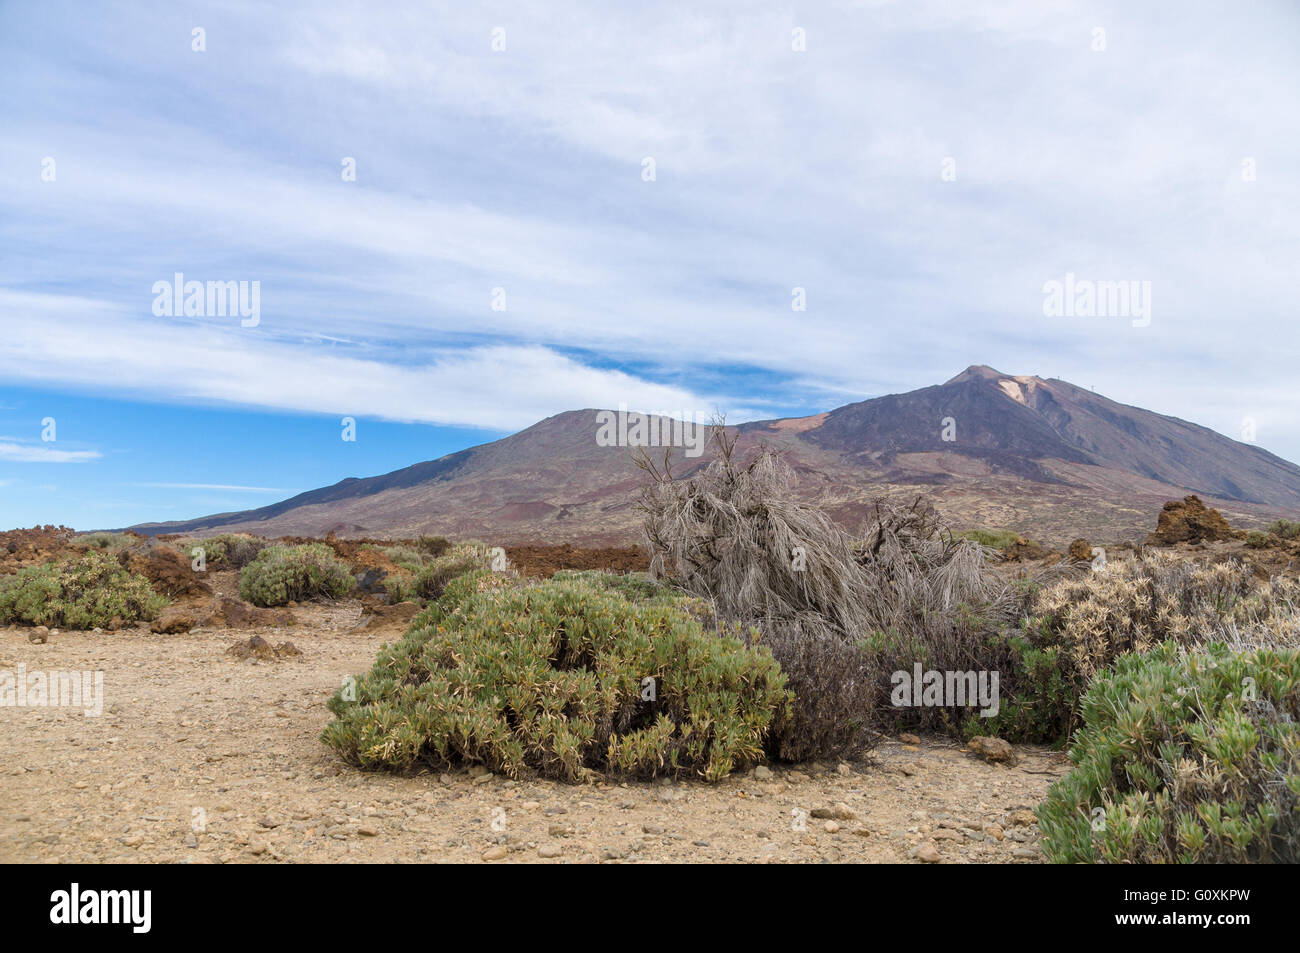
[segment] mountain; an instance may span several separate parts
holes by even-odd
[[[779,450],[796,473],[799,495],[817,500],[847,526],[863,519],[874,497],[928,494],[957,527],[1008,528],[1058,545],[1080,535],[1099,541],[1139,538],[1149,531],[1162,502],[1194,492],[1245,526],[1300,512],[1300,468],[1268,452],[1182,420],[1123,405],[1062,380],[1010,375],[976,364],[941,385],[862,401],[813,416],[747,423],[734,427],[741,455],[761,443]],[[645,476],[633,465],[631,448],[599,445],[602,411],[587,409],[558,414],[509,437],[375,477],[351,478],[260,509],[132,527],[147,534],[244,531],[267,535],[346,535],[407,536],[427,532],[505,542],[546,541],[609,545],[636,539],[636,494]],[[686,475],[709,460],[708,453],[693,458],[673,449],[674,474]]]

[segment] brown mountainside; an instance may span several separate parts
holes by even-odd
[[[738,425],[741,452],[762,442],[780,450],[796,471],[800,495],[818,500],[847,525],[858,522],[875,496],[927,493],[958,527],[1009,528],[1058,545],[1080,534],[1095,539],[1137,539],[1147,534],[1163,502],[1194,492],[1244,526],[1300,511],[1300,466],[1186,421],[1127,406],[1061,380],[1005,375],[987,366],[972,366],[942,385],[866,400],[810,417]],[[376,477],[346,480],[260,509],[133,527],[142,533],[244,531],[268,535],[404,535],[431,532],[506,542],[574,542],[608,545],[636,540],[635,498],[643,476],[632,464],[632,449],[597,445],[598,411],[587,409],[558,414],[512,436]],[[675,473],[684,474],[708,460],[674,451]]]

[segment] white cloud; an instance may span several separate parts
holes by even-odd
[[[0,312],[16,316],[11,334],[0,337],[0,363],[16,381],[61,381],[130,393],[184,398],[296,411],[385,418],[398,421],[467,425],[505,431],[525,427],[550,414],[586,407],[709,409],[719,403],[683,389],[647,382],[620,370],[589,367],[544,347],[490,346],[433,353],[430,362],[410,365],[340,354],[334,349],[271,339],[240,328],[175,323],[167,318],[136,319],[107,303],[47,296],[9,296],[0,291]]]
[[[97,451],[72,451],[56,449],[48,445],[24,444],[0,439],[0,460],[19,463],[81,463],[99,459],[102,455]]]
[[[65,49],[40,59],[59,81],[14,105],[0,162],[0,244],[30,250],[0,265],[0,376],[268,407],[514,429],[562,409],[590,405],[761,407],[788,380],[789,403],[848,399],[938,383],[971,362],[1065,378],[1116,398],[1237,433],[1240,416],[1257,418],[1263,444],[1300,459],[1300,393],[1294,385],[1296,290],[1287,266],[1300,252],[1300,116],[1294,108],[1300,16],[1282,4],[1233,13],[1191,0],[1176,19],[1134,4],[1032,0],[963,4],[870,2],[803,4],[790,15],[706,2],[638,9],[579,2],[549,9],[504,5],[237,7],[213,14],[208,54],[162,44],[143,13],[120,12],[76,26],[83,73],[68,69]],[[147,287],[176,269],[196,278],[263,280],[263,327],[245,336],[204,322],[149,323]],[[1150,329],[1041,317],[1041,284],[1068,271],[1094,278],[1152,280],[1156,307]],[[101,96],[102,85],[134,108],[107,125],[68,88]],[[81,277],[64,300],[28,294],[32,275]],[[34,162],[51,151],[59,156],[59,182],[41,183]],[[807,287],[809,311],[790,312],[790,288]],[[357,157],[358,182],[340,182],[338,161]],[[808,52],[790,51],[791,27],[808,29]],[[510,310],[488,310],[489,289],[502,285]],[[1244,183],[1238,169],[1244,156],[1257,160],[1258,180]],[[639,180],[644,155],[658,160],[658,182]],[[507,52],[490,51],[490,29],[506,27]],[[940,162],[956,159],[958,180],[940,181]],[[1090,49],[1095,26],[1107,29],[1106,52]],[[185,90],[184,110],[154,88]]]

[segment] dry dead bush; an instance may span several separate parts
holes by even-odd
[[[642,452],[636,461],[651,477],[640,503],[651,573],[713,603],[720,618],[756,626],[786,672],[797,700],[794,717],[774,734],[773,753],[790,758],[841,754],[868,741],[877,712],[886,701],[889,673],[921,662],[929,668],[986,669],[998,667],[990,657],[989,631],[1018,617],[1020,605],[987,567],[992,550],[947,532],[934,509],[920,500],[905,508],[878,501],[865,535],[853,536],[816,507],[793,498],[790,469],[772,451],[762,447],[743,465],[735,459],[736,437],[720,425],[713,432],[715,459],[690,479],[673,479],[667,453],[659,463]],[[946,716],[934,709],[913,709],[900,720],[915,724]]]
[[[1042,590],[1034,607],[1052,641],[1068,653],[1072,667],[1089,680],[1126,652],[1146,652],[1168,638],[1187,648],[1218,641],[1243,648],[1268,647],[1275,648],[1300,647],[1300,581],[1289,577],[1259,578],[1249,564],[1234,560],[1208,564],[1165,551],[1149,550],[1136,557],[1110,561],[1104,570],[1064,579]]]
[[[1201,650],[1212,643],[1223,643],[1237,652],[1257,648],[1283,649],[1300,647],[1300,582],[1292,578],[1260,578],[1250,566],[1234,560],[1210,565],[1176,553],[1149,549],[1131,557],[1111,560],[1103,569],[1070,575],[1041,589],[1019,634],[1010,641],[1015,656],[1002,680],[1004,703],[992,729],[1013,740],[1059,742],[1067,740],[1079,726],[1081,700],[1095,680],[1127,655],[1148,653],[1167,641],[1184,650]]]

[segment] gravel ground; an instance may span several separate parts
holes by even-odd
[[[31,645],[26,628],[0,629],[0,671],[102,671],[103,712],[95,718],[69,707],[0,707],[0,862],[274,863],[279,862],[1037,862],[1040,858],[1031,810],[1066,767],[1060,756],[1044,749],[1020,748],[1017,766],[986,764],[945,739],[885,743],[870,763],[761,768],[712,785],[696,782],[562,784],[536,779],[513,780],[464,771],[404,777],[361,773],[342,764],[318,739],[330,716],[324,702],[345,676],[367,670],[382,642],[399,639],[402,627],[359,628],[359,604],[294,607],[297,624],[285,629],[210,630],[160,637],[140,627],[111,634],[65,632]],[[237,661],[225,650],[255,632],[274,644],[291,638],[303,656],[276,661]]]

